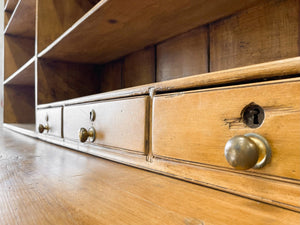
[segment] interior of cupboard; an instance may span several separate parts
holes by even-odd
[[[38,19],[37,23],[38,31],[38,42],[37,47],[39,52],[50,44],[62,34],[95,5],[101,0],[70,0],[66,1],[56,0],[39,0],[37,5]]]
[[[164,40],[145,46],[138,50],[112,60],[104,63],[99,63],[104,53],[115,56],[114,47],[110,45],[110,41],[116,41],[119,53],[128,48],[133,49],[137,47],[119,45],[119,40],[110,35],[104,36],[96,36],[92,30],[96,28],[95,23],[89,22],[89,31],[85,30],[85,22],[72,31],[47,52],[42,54],[38,68],[38,80],[39,84],[38,104],[42,104],[84,96],[91,94],[100,93],[162,81],[254,64],[272,61],[287,58],[300,56],[300,46],[299,42],[300,34],[299,26],[300,17],[299,13],[300,5],[299,0],[283,0],[277,1],[265,0],[256,5],[228,17],[199,26]],[[90,51],[91,44],[87,45],[85,39],[93,38],[92,46],[97,50],[100,45],[107,44],[107,50],[113,53],[97,51],[100,58],[95,58]],[[126,27],[114,29],[115,24],[107,24],[102,29],[112,29],[111,32],[116,31],[129,32]],[[129,38],[128,42],[135,43],[136,39],[131,39],[131,33],[126,36],[119,32],[123,39]],[[76,65],[87,69],[73,71]],[[82,43],[75,46],[73,40],[77,43],[77,39],[81,39]],[[89,50],[80,51],[80,56],[75,52],[85,48]],[[54,62],[53,66],[49,66],[46,62]],[[104,16],[109,9],[104,8]],[[65,40],[70,40],[69,44],[65,44]],[[148,32],[139,34],[147,36]],[[176,26],[168,28],[172,31]],[[92,77],[91,82],[86,80]],[[70,90],[65,93],[61,90]],[[54,64],[61,65],[65,66],[55,66]],[[95,11],[96,16],[99,11]],[[67,66],[69,64],[74,66]]]
[[[35,0],[26,0],[16,1],[15,7],[11,9],[14,11],[8,11],[8,5],[12,0],[8,0],[5,13],[5,19],[10,15],[9,21],[7,23],[4,33],[4,79],[7,79],[17,71],[32,58],[35,54],[35,15],[36,5]]]
[[[35,121],[35,72],[34,74],[35,69],[34,60],[31,60],[29,64],[17,74],[10,79],[5,81],[4,86],[4,105],[5,103],[4,112],[4,123],[15,124],[27,124],[26,127],[34,127]]]

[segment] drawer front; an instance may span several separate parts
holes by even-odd
[[[237,86],[220,89],[215,89],[163,95],[154,98],[153,125],[152,137],[153,141],[153,154],[159,157],[166,157],[222,167],[232,168],[227,162],[224,155],[224,148],[227,141],[231,138],[237,135],[243,135],[249,133],[255,133],[265,137],[271,146],[272,152],[272,158],[269,164],[260,169],[249,169],[253,172],[261,173],[297,179],[300,177],[300,81],[294,82],[283,82],[271,83],[263,85],[254,85]],[[250,128],[243,122],[242,113],[243,109],[252,102],[262,107],[264,114],[264,119],[262,125],[256,128]],[[254,120],[259,120],[262,118],[257,118]]]
[[[39,131],[39,127],[41,124],[44,128],[47,124],[49,126],[49,130],[48,131],[45,129],[44,130],[42,133],[42,134],[47,135],[51,135],[59,137],[62,137],[62,107],[55,107],[57,108],[39,109],[37,111],[37,118],[36,129],[38,133]]]
[[[84,127],[87,131],[90,127],[94,127],[96,134],[94,143],[96,144],[135,151],[145,153],[146,134],[147,130],[146,121],[147,121],[146,114],[147,113],[146,109],[148,105],[148,97],[138,97],[129,99],[109,101],[105,101],[96,103],[78,105],[68,106],[64,107],[64,134],[66,139],[69,139],[79,141],[79,130]],[[93,109],[95,112],[95,119],[92,123],[90,119],[90,113]]]

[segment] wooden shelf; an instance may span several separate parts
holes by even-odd
[[[35,84],[35,59],[34,57],[31,59],[25,64],[17,71],[7,79],[5,80],[3,84],[6,85],[19,85],[34,86]]]
[[[105,1],[101,1],[70,28],[44,50],[41,52],[42,48],[37,49],[40,51],[39,57],[52,58],[62,60],[67,60],[73,62],[105,63],[143,48],[147,46],[152,45],[201,25],[209,23],[251,6],[260,1],[254,0],[240,1],[236,0],[224,1],[189,1],[188,3],[184,1],[163,1],[159,0],[147,1],[132,0],[128,1],[118,0],[109,0]]]
[[[20,0],[7,0],[4,7],[4,10],[9,12],[13,12],[15,8],[19,1]]]
[[[17,5],[14,11],[9,20],[4,32],[6,34],[25,37],[30,38],[34,38],[35,36],[35,13],[36,7],[35,0],[20,0]]]
[[[4,79],[8,78],[15,73],[34,56],[34,46],[35,42],[34,39],[25,38],[21,37],[6,35],[4,37],[4,64],[5,62],[4,71]]]

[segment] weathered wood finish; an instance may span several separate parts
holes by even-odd
[[[216,90],[203,90],[162,95],[154,98],[153,128],[152,132],[153,146],[153,154],[159,156],[169,157],[177,159],[223,167],[230,168],[224,156],[224,146],[229,139],[236,135],[242,135],[248,133],[258,133],[265,137],[269,142],[271,146],[273,155],[271,163],[258,170],[250,170],[250,173],[260,173],[295,179],[300,179],[300,166],[298,162],[300,161],[300,126],[294,126],[300,123],[300,81],[297,82],[284,82],[277,84],[264,85],[264,84],[223,88]],[[265,119],[261,127],[254,129],[248,127],[242,122],[241,113],[244,107],[253,102],[261,106],[265,112]]]
[[[117,90],[122,88],[122,70],[123,60],[118,60],[103,65],[99,67],[100,75],[100,90],[101,92],[105,92]]]
[[[149,47],[149,48],[133,53],[125,57],[124,58],[124,63],[122,72],[123,86],[125,88],[141,85],[155,82],[155,48],[153,47]]]
[[[80,154],[63,148],[38,141],[1,129],[0,141],[1,145],[0,176],[6,178],[0,183],[1,221],[5,224],[21,223],[25,225],[34,224],[143,224],[215,224],[232,224],[232,220],[238,224],[282,224],[291,225],[297,223],[300,218],[300,214],[295,212],[211,189],[119,164],[84,154]]]
[[[30,38],[34,38],[35,36],[35,20],[36,0],[20,0],[16,7],[16,8],[12,15],[4,32],[8,34],[25,37]]]
[[[86,1],[70,0],[66,1],[56,0],[38,0],[38,7],[37,12],[38,22],[37,26],[38,32],[38,42],[37,46],[39,51],[43,50],[47,46],[53,42],[56,39],[65,31],[69,28],[82,16],[98,1]]]
[[[80,64],[68,63],[56,61],[39,59],[38,62],[38,104],[53,102],[83,96],[99,93],[100,89],[100,77],[97,72],[96,65],[88,64]]]
[[[210,27],[210,43],[211,71],[215,71],[254,64],[281,59],[298,56],[300,55],[300,0],[270,0],[268,1],[263,1],[256,6],[241,12],[229,18],[213,23]]]
[[[19,1],[20,0],[5,0],[5,4],[4,9],[6,11],[13,12],[16,6]]]
[[[4,81],[4,85],[17,85],[32,86],[34,89],[35,83],[35,65],[34,67],[35,60],[33,57],[32,59],[28,61],[28,62],[12,75],[7,79]]]
[[[64,125],[64,138],[79,141],[79,137],[78,137],[80,128],[84,128],[88,130],[90,127],[94,127],[96,131],[96,135],[95,144],[103,145],[118,148],[146,153],[147,135],[147,123],[148,117],[147,113],[148,103],[148,97],[139,97],[130,99],[110,101],[81,105],[67,106],[64,109],[63,117]],[[96,113],[96,118],[94,122],[90,122],[90,111],[93,109]]]
[[[204,73],[208,72],[208,30],[206,26],[204,26],[175,37],[157,45],[157,70],[156,81],[162,81],[193,75]]]
[[[43,133],[43,135],[51,135],[59,137],[63,137],[62,116],[62,107],[59,107],[55,108],[41,109],[37,110],[36,119],[36,130],[37,134],[39,132],[38,130],[39,124],[42,124],[44,127],[47,123],[50,129],[47,133],[46,129]],[[46,118],[47,116],[48,120],[47,122]]]
[[[4,100],[5,104],[4,111],[4,122],[7,123],[35,123],[35,90],[33,86],[8,85],[7,85],[5,86],[4,87]]]
[[[136,51],[192,29],[198,26],[209,23],[221,18],[232,14],[240,10],[251,6],[258,2],[257,0],[240,1],[236,0],[225,1],[221,0],[211,1],[207,0],[195,1],[164,1],[158,0],[146,1],[132,0],[128,1],[120,0],[109,0],[102,1],[84,16],[80,20],[77,24],[67,31],[55,42],[41,52],[40,56],[75,62],[105,63]],[[45,6],[43,10],[49,18],[49,6]],[[38,26],[43,28],[43,23]]]
[[[34,40],[32,39],[17,37],[6,35],[4,37],[4,60],[5,64],[4,69],[4,79],[6,79],[15,72],[29,60],[34,56]]]

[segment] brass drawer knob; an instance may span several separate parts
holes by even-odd
[[[271,150],[270,146],[265,138],[257,134],[253,133],[248,134],[236,136],[230,139],[226,144],[224,153],[227,161],[230,165],[236,169],[242,170],[246,170],[252,168],[256,169],[264,167],[271,159]]]
[[[85,128],[81,128],[79,132],[79,138],[81,142],[86,142],[88,138],[89,138],[91,142],[94,142],[96,134],[96,132],[94,128],[92,127],[87,130]]]
[[[51,129],[50,128],[48,124],[45,125],[45,126],[41,124],[40,123],[38,129],[39,133],[43,133],[45,129],[47,132]]]

